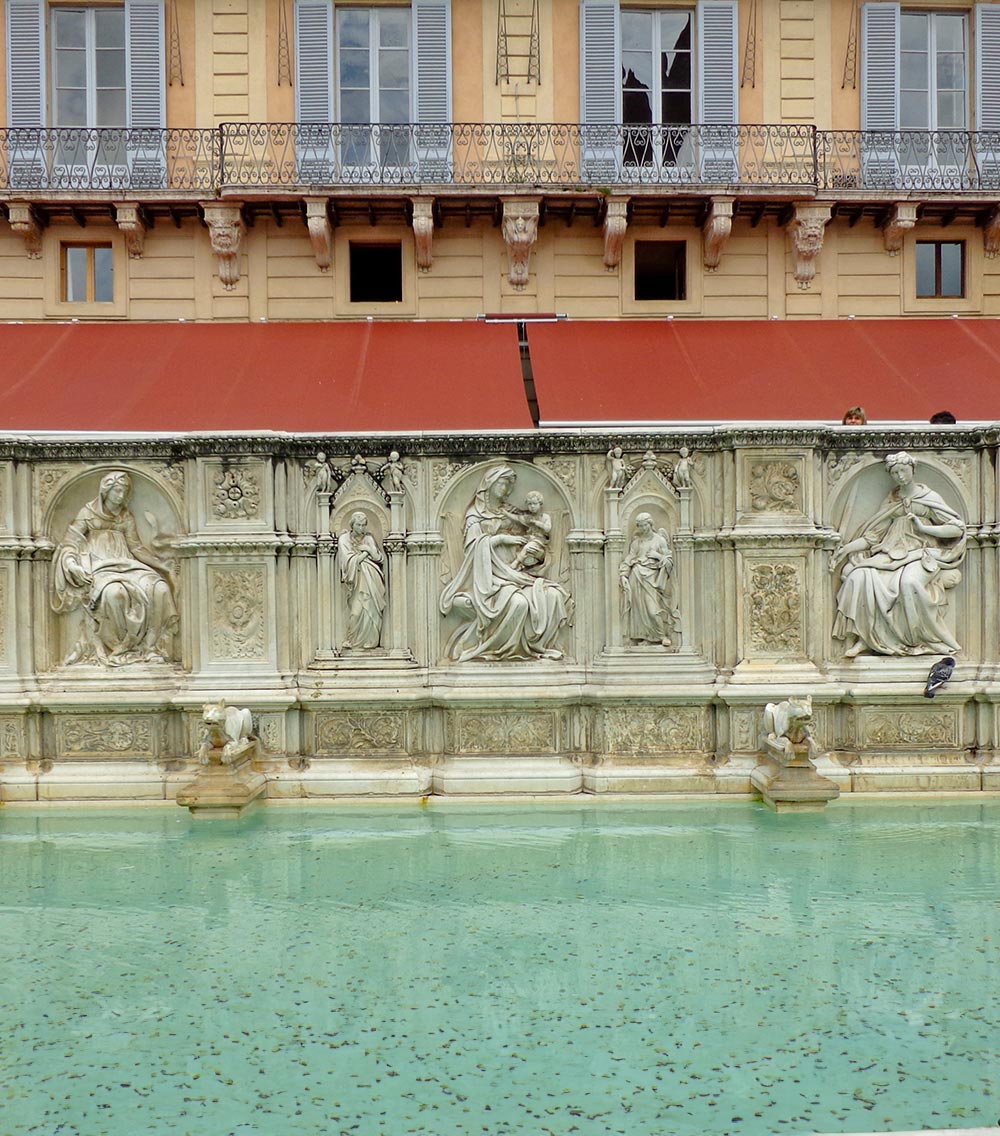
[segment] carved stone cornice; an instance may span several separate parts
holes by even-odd
[[[992,259],[996,257],[1000,251],[1000,205],[997,205],[990,213],[985,220],[983,226],[983,240],[985,257]]]
[[[332,262],[332,229],[328,213],[328,199],[324,198],[305,198],[306,223],[317,266],[323,272],[328,271]]]
[[[604,264],[607,271],[614,271],[619,267],[627,228],[628,197],[608,197],[606,204],[606,209],[603,227],[604,245]]]
[[[416,197],[411,199],[413,209],[412,222],[415,244],[416,263],[420,271],[428,272],[433,265],[433,235],[434,227],[433,208],[434,202],[432,197]]]
[[[292,549],[295,543],[289,536],[272,532],[251,535],[237,534],[207,534],[203,533],[179,535],[170,540],[171,549],[181,556],[192,556],[204,554],[241,556],[248,555],[268,555]]]
[[[566,546],[570,553],[585,554],[599,554],[603,553],[605,542],[605,534],[600,530],[582,531],[569,532],[566,537]]]
[[[711,209],[703,227],[704,247],[704,267],[710,271],[717,269],[726,243],[731,233],[735,198],[729,197],[713,197],[711,203]]]
[[[141,205],[137,202],[114,202],[116,224],[124,235],[127,252],[130,258],[137,259],[143,257],[146,228]]]
[[[833,529],[773,530],[755,530],[745,529],[711,533],[701,532],[694,535],[693,542],[697,548],[716,547],[727,549],[739,549],[745,553],[758,549],[762,551],[777,549],[789,551],[812,548],[832,549],[840,543],[841,535]]]
[[[407,535],[406,540],[407,551],[411,555],[437,555],[441,553],[446,545],[441,533],[428,531],[429,532],[412,532]]]
[[[42,231],[44,226],[31,204],[27,202],[9,202],[7,206],[9,224],[14,232],[22,237],[28,257],[32,259],[39,259],[41,255]]]
[[[794,214],[789,226],[795,257],[794,277],[800,289],[804,290],[809,288],[815,276],[817,258],[822,249],[826,225],[831,218],[832,206],[828,204],[798,203],[794,207]]]
[[[503,210],[502,231],[508,254],[508,280],[517,291],[523,290],[528,281],[530,254],[537,240],[540,205],[540,198],[524,199],[504,199]]]
[[[240,279],[240,252],[246,229],[243,219],[241,202],[201,202],[206,224],[209,230],[212,249],[217,258],[219,278],[225,290],[233,290]]]
[[[903,240],[906,232],[914,228],[917,218],[917,202],[899,202],[894,205],[890,216],[882,227],[884,247],[889,256],[896,256],[902,248]]]

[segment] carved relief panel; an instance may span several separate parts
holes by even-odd
[[[251,529],[269,528],[273,523],[272,489],[269,469],[262,461],[250,459],[235,459],[230,461],[206,460],[198,464],[202,484],[201,503],[201,523],[210,528]]]
[[[542,754],[555,752],[557,744],[557,714],[553,711],[509,709],[501,711],[477,710],[451,711],[447,720],[447,745],[450,752],[457,754]]]
[[[23,758],[27,756],[27,746],[25,734],[25,718],[19,714],[0,715],[0,759],[10,759]]]
[[[804,587],[805,565],[803,560],[745,557],[743,561],[744,654],[748,656],[785,656],[802,657],[806,654],[804,623]]]
[[[604,753],[612,755],[647,755],[697,752],[706,750],[708,736],[706,710],[698,707],[668,705],[664,706],[612,706],[601,708],[599,715],[599,742]]]
[[[75,714],[53,714],[48,732],[50,740],[50,753],[61,760],[86,760],[105,759],[118,760],[153,759],[169,753],[169,733],[166,715],[135,713],[116,714],[102,713]]]
[[[738,462],[738,524],[773,524],[779,517],[786,523],[804,520],[811,511],[811,487],[807,475],[806,454],[794,451],[761,451],[742,454]]]
[[[257,563],[217,563],[207,565],[207,585],[208,647],[209,661],[213,663],[237,662],[263,665],[274,662],[275,647],[269,614],[273,608],[267,564]]]
[[[403,711],[381,708],[358,707],[349,710],[322,712],[312,716],[313,752],[318,756],[332,757],[370,754],[385,755],[404,755],[408,749],[407,716]]]
[[[953,748],[961,745],[961,733],[958,707],[926,709],[919,707],[886,709],[869,706],[859,710],[861,746],[880,750]]]

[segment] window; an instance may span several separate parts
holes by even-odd
[[[965,296],[965,243],[961,241],[916,241],[916,298],[961,298]]]
[[[357,303],[403,302],[402,266],[402,243],[368,243],[351,241],[349,247],[350,268],[349,273],[350,302]]]
[[[72,8],[54,7],[51,12],[52,68],[52,125],[60,127],[122,127],[126,122],[125,8]]]
[[[686,299],[686,241],[652,241],[636,240],[634,250],[634,300],[639,301],[680,301]]]
[[[114,299],[114,276],[113,249],[111,244],[75,244],[65,243],[60,246],[61,278],[61,301],[68,303],[112,303]]]
[[[622,58],[622,121],[623,125],[642,124],[667,127],[660,135],[663,158],[668,164],[675,163],[687,137],[687,131],[671,131],[669,127],[689,125],[693,120],[693,68],[692,49],[693,13],[680,10],[622,10],[621,17]],[[655,132],[649,130],[625,131],[625,164],[649,165]]]
[[[391,125],[406,124],[412,120],[410,100],[410,11],[403,8],[338,8],[336,12],[336,60],[338,121],[344,124],[379,124],[384,128],[375,132],[366,125],[363,130],[343,132],[343,160],[346,165],[368,165],[372,163],[374,146],[381,165],[402,165],[409,159],[409,140],[407,130],[392,130]]]

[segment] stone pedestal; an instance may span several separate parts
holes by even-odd
[[[825,808],[827,803],[841,794],[839,786],[818,773],[811,759],[809,742],[779,746],[768,740],[765,744],[764,758],[751,773],[751,786],[760,793],[765,804],[777,812],[808,811],[819,811]]]
[[[233,818],[242,815],[265,791],[267,778],[253,768],[253,761],[258,745],[254,740],[229,762],[211,760],[200,767],[194,781],[184,786],[178,793],[176,799],[178,805],[188,808],[194,817]]]

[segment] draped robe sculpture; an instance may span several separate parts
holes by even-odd
[[[337,557],[341,578],[347,589],[347,630],[343,647],[368,649],[379,647],[387,593],[384,572],[384,554],[367,528],[368,522],[365,512],[357,511],[351,515],[348,530],[339,535]]]

